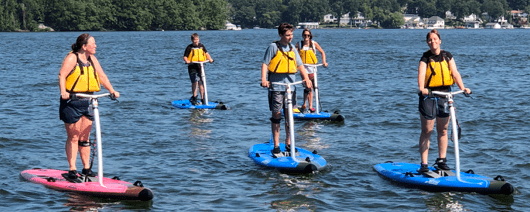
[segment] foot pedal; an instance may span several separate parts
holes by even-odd
[[[61,174],[65,180],[66,180],[72,183],[83,183],[83,180],[80,178],[79,177],[74,179],[69,177],[68,174],[69,173],[64,173],[62,174]]]

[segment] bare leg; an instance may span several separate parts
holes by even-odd
[[[289,122],[288,118],[291,112],[292,111],[288,111],[287,107],[285,110],[284,108],[285,120],[285,128],[286,134],[285,145],[290,145],[290,129]]]
[[[309,108],[309,109],[313,108],[313,101],[312,103],[313,99],[313,89],[311,89],[307,96],[308,96]]]
[[[192,90],[192,94],[195,98],[197,95],[197,86],[198,82],[193,82],[191,86]]]
[[[80,119],[82,129],[81,127],[80,137],[80,141],[89,141],[90,131],[91,133],[92,122],[91,120],[84,116]],[[82,168],[86,169],[90,169],[90,157],[91,147],[89,146],[87,147],[79,147],[79,151],[82,162],[84,167]]]
[[[198,83],[200,93],[201,97],[201,99],[204,105],[206,103],[204,97],[205,99],[205,95],[204,86],[202,82],[202,81]]]
[[[436,124],[437,134],[437,135],[439,158],[446,158],[446,155],[448,143],[448,136],[447,131],[448,133],[448,127],[450,118],[448,117],[446,118],[437,118]]]
[[[279,147],[279,141],[280,127],[280,123],[272,123],[271,121],[271,127],[273,136],[274,146],[275,147]],[[272,117],[275,119],[281,119],[281,112],[272,112]]]
[[[428,154],[430,138],[433,131],[434,124],[435,120],[428,120],[424,118],[424,117],[420,115],[421,119],[421,133],[419,141],[419,147],[421,158],[421,163],[427,164],[428,162]]]

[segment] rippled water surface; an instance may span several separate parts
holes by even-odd
[[[493,177],[501,175],[518,189],[517,195],[505,198],[458,192],[434,193],[395,185],[379,177],[372,168],[375,164],[387,161],[418,163],[419,116],[417,110],[417,66],[422,53],[428,49],[425,40],[426,30],[313,30],[314,37],[327,53],[329,68],[319,68],[319,82],[323,110],[338,111],[347,117],[344,123],[296,121],[296,145],[311,150],[316,149],[328,162],[329,168],[323,172],[307,175],[288,175],[256,166],[247,156],[248,149],[254,144],[268,141],[270,134],[270,114],[267,104],[267,90],[259,87],[261,62],[268,43],[279,38],[276,30],[199,31],[201,41],[207,48],[216,63],[206,65],[209,100],[226,102],[232,110],[182,110],[171,107],[171,100],[190,98],[191,94],[186,65],[182,61],[183,50],[190,42],[191,31],[161,32],[93,32],[98,46],[96,55],[114,86],[121,94],[119,104],[105,99],[100,101],[105,177],[117,176],[126,181],[140,180],[156,194],[151,202],[117,201],[99,199],[56,191],[19,179],[19,172],[36,167],[59,169],[68,169],[64,151],[66,136],[63,123],[58,119],[59,95],[57,75],[64,57],[80,32],[36,33],[0,33],[2,90],[0,94],[0,169],[2,173],[0,210],[5,211],[175,211],[179,210],[200,211],[383,211],[397,210],[418,211],[523,211],[528,209],[530,172],[528,133],[530,66],[528,30],[441,30],[443,48],[453,54],[466,85],[473,90],[474,99],[457,96],[458,118],[463,130],[460,155],[462,170],[473,169],[475,173]],[[433,141],[428,161],[433,162],[437,155],[437,144]],[[448,153],[449,166],[454,167],[453,147],[451,142]],[[295,30],[296,42],[301,39],[302,30]]]

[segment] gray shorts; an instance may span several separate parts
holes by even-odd
[[[282,112],[280,111],[284,108],[287,108],[285,92],[277,91],[269,91],[268,97],[269,101],[269,105],[270,111],[275,112]],[[293,108],[294,108],[297,102],[296,101],[296,91],[293,91],[292,96],[292,102]]]

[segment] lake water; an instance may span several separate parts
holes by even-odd
[[[481,194],[455,192],[435,193],[395,185],[379,177],[373,169],[374,164],[389,161],[419,163],[418,142],[420,127],[417,105],[417,66],[422,53],[428,49],[424,39],[428,30],[357,30],[329,29],[313,30],[314,38],[326,52],[329,68],[319,68],[319,83],[323,110],[338,111],[346,117],[345,123],[295,121],[296,142],[299,147],[318,151],[328,162],[329,168],[323,172],[307,175],[288,175],[256,166],[246,154],[252,145],[268,141],[270,137],[270,112],[267,105],[267,90],[259,87],[261,62],[266,48],[271,41],[278,40],[277,30],[260,29],[236,31],[199,31],[200,38],[216,62],[206,65],[209,101],[224,101],[231,110],[209,110],[205,111],[176,109],[169,103],[173,100],[190,98],[191,92],[186,66],[182,60],[184,49],[190,42],[191,31],[155,32],[92,32],[98,46],[96,55],[115,88],[121,95],[119,104],[103,98],[100,102],[105,177],[119,176],[123,180],[133,182],[139,179],[156,194],[151,202],[115,201],[93,198],[56,191],[19,179],[19,172],[33,168],[68,169],[64,151],[66,136],[63,122],[58,119],[59,95],[57,75],[63,59],[81,32],[29,33],[0,33],[2,90],[0,94],[0,129],[1,211],[316,211],[526,211],[530,197],[529,111],[530,55],[528,49],[530,42],[528,30],[440,30],[443,48],[453,54],[466,86],[473,90],[474,99],[457,96],[455,100],[462,133],[460,157],[462,170],[473,169],[475,173],[491,177],[501,175],[517,189],[517,194],[506,198],[496,198]],[[428,162],[433,163],[437,155],[437,143],[432,141]],[[453,143],[449,142],[448,165],[454,168]],[[302,30],[295,30],[295,41],[301,40]]]

